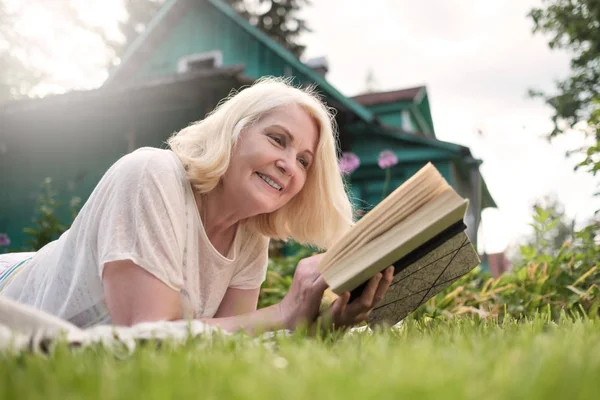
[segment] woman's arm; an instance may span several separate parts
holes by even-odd
[[[279,304],[256,310],[258,291],[229,289],[225,303],[220,306],[214,319],[201,319],[205,324],[216,325],[229,332],[241,330],[251,333],[275,330],[284,328],[292,330],[303,324],[309,324],[315,320],[318,315],[323,293],[328,286],[319,272],[318,264],[323,255],[316,255],[300,261],[296,269],[290,290]],[[176,320],[182,318],[179,293],[131,261],[126,260],[107,263],[104,268],[103,277],[106,301],[113,323],[119,325],[134,325],[138,323],[162,320]],[[350,326],[364,320],[376,304],[385,294],[391,282],[393,269],[389,268],[385,273],[375,275],[360,298],[348,305],[349,293],[342,295],[332,306],[333,323],[339,327]],[[238,316],[237,312],[245,312]]]
[[[173,289],[147,271],[130,260],[123,260],[106,263],[103,270],[103,282],[105,299],[113,324],[124,326],[130,326],[138,323],[162,320],[175,320],[182,319],[179,292]]]
[[[286,298],[282,303],[258,310],[256,310],[259,288],[254,291],[230,289],[224,303],[220,307],[215,318],[201,320],[206,324],[217,325],[228,331],[244,330],[250,333],[286,328],[293,329],[301,322],[311,321],[317,316],[322,295],[327,286],[317,269],[320,256],[316,256],[301,261],[298,266],[292,287]],[[107,263],[104,268],[103,276],[104,288],[107,306],[114,324],[130,326],[138,323],[162,320],[177,320],[182,318],[179,293],[139,266],[128,260]],[[244,312],[240,315],[235,315],[239,312]]]
[[[245,314],[251,312],[256,311],[260,292],[260,288],[244,290],[246,289],[228,288],[220,305],[215,315],[215,318],[219,318],[228,317]]]

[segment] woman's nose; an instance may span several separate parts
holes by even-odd
[[[284,175],[293,176],[294,172],[294,163],[289,161],[286,157],[286,159],[280,158],[282,159],[278,159],[275,163],[276,166]]]

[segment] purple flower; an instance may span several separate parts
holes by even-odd
[[[397,164],[398,162],[397,156],[390,150],[384,150],[379,154],[378,163],[379,167],[383,169],[389,168]]]
[[[11,242],[9,236],[5,233],[0,233],[0,247],[7,247],[9,246]]]
[[[355,171],[359,167],[360,163],[359,157],[355,154],[351,152],[344,152],[339,160],[339,164],[340,170],[343,175],[348,175]]]

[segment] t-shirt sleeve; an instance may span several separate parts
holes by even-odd
[[[253,240],[248,241],[244,246],[240,260],[243,260],[236,273],[232,277],[229,287],[239,289],[247,289],[247,290],[259,288],[265,280],[267,271],[268,261],[268,256],[269,238],[257,235]]]
[[[100,277],[107,262],[122,260],[130,260],[156,277],[173,289],[179,291],[183,288],[183,255],[185,235],[185,193],[181,173],[171,154],[165,151],[139,150],[122,158],[109,169],[96,189],[95,209],[98,220],[97,245],[99,271]]]

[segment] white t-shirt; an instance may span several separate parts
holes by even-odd
[[[209,318],[214,316],[228,288],[257,289],[266,278],[269,238],[247,231],[241,223],[227,258],[212,246],[204,230],[192,189],[180,160],[172,151],[152,148],[142,148],[121,158],[106,173],[98,184],[68,231],[38,251],[5,286],[0,294],[50,313],[83,327],[111,322],[105,302],[102,279],[102,269],[106,262],[128,259],[145,269],[170,287],[180,292],[183,318]]]

